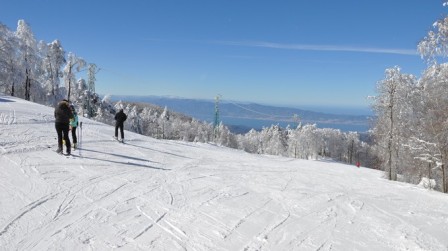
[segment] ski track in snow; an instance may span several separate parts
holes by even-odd
[[[119,248],[127,250],[442,250],[448,250],[448,196],[411,185],[383,180],[380,172],[331,162],[307,161],[271,156],[252,155],[236,150],[212,145],[152,139],[126,131],[126,143],[122,144],[111,139],[114,132],[113,127],[83,118],[82,142],[73,159],[55,154],[56,134],[54,127],[53,109],[14,98],[2,96],[0,100],[12,100],[0,104],[0,250],[109,250]]]

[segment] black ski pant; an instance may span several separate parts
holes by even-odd
[[[115,137],[118,138],[118,129],[120,129],[121,137],[121,139],[125,139],[124,138],[123,123],[116,123],[115,128]]]
[[[77,138],[76,131],[77,127],[72,127],[71,132],[74,145],[75,144],[77,143]]]
[[[67,123],[55,123],[55,127],[57,132],[58,140],[58,149],[60,149],[62,150],[63,145],[62,138],[63,140],[64,138],[67,151],[69,154],[71,151],[71,145],[69,137],[69,124]]]

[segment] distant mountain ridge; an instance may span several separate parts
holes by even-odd
[[[295,113],[303,124],[311,123],[322,124],[326,124],[363,126],[367,127],[369,116],[365,115],[345,115],[317,112],[295,108],[281,107],[272,106],[253,103],[248,103],[225,101],[219,102],[219,115],[224,124],[231,127],[234,126],[247,127],[243,131],[253,128],[247,121],[260,121],[284,124],[296,124],[294,117]],[[190,99],[186,98],[157,96],[130,96],[114,95],[110,98],[114,101],[142,102],[154,104],[162,107],[166,107],[170,110],[188,115],[197,119],[213,123],[215,111],[215,100],[210,100]]]

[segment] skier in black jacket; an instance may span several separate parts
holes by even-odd
[[[123,130],[124,122],[127,118],[127,116],[123,111],[123,109],[120,109],[118,113],[115,116],[116,123],[115,126],[115,139],[119,140],[118,139],[118,129],[120,129],[121,137],[121,142],[124,142],[124,132]]]
[[[73,114],[69,106],[69,105],[68,101],[64,99],[60,102],[58,104],[55,109],[54,113],[55,119],[55,127],[57,132],[58,140],[58,147],[57,152],[62,154],[63,152],[63,144],[62,139],[66,140],[65,141],[66,148],[67,154],[71,154],[71,144],[68,134],[69,136],[69,127],[70,119],[74,118],[73,117]]]

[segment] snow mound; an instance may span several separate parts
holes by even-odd
[[[418,186],[428,189],[434,189],[436,186],[436,181],[433,179],[431,179],[424,177],[423,176],[419,184],[418,185]]]

